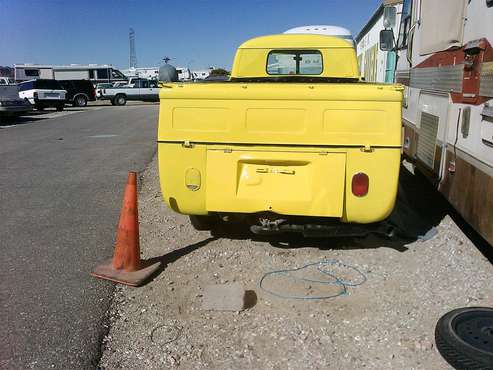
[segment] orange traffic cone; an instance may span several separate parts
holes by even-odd
[[[150,264],[140,260],[139,230],[137,198],[137,181],[135,172],[129,172],[123,202],[117,233],[114,255],[112,259],[97,266],[91,274],[95,277],[133,286],[139,286],[160,267],[160,262]]]

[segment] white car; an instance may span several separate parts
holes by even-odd
[[[63,89],[57,80],[47,79],[37,79],[23,82],[19,84],[19,94],[20,98],[27,100],[38,110],[42,110],[47,107],[55,107],[57,111],[63,111],[66,100],[66,90]]]
[[[132,87],[125,86],[121,87],[102,89],[100,99],[105,100],[110,100],[112,105],[116,105],[118,106],[125,105],[127,101],[133,100],[134,101],[138,101],[159,102],[159,89],[157,81],[152,80],[150,81],[141,79],[134,82],[134,86]]]

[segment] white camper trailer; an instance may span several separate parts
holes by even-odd
[[[94,83],[107,82],[125,81],[126,77],[121,72],[110,65],[99,65],[95,64],[83,65],[74,64],[70,65],[63,65],[59,66],[53,65],[23,64],[14,64],[14,77],[16,81],[20,82],[33,79],[45,79],[68,80],[86,79],[90,80]]]
[[[355,46],[354,38],[349,30],[345,28],[337,26],[327,25],[311,25],[307,26],[303,26],[292,28],[283,33],[290,34],[316,34],[339,37],[346,40],[351,43]]]
[[[493,0],[404,0],[398,36],[395,47],[398,57],[395,75],[396,82],[405,85],[402,119],[404,130],[404,155],[435,184],[437,188],[459,212],[489,243],[493,245],[493,29]],[[383,30],[380,36],[380,46],[386,50],[392,50],[392,30]]]

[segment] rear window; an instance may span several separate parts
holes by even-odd
[[[33,81],[29,81],[19,84],[19,91],[24,91],[33,89],[34,87]]]
[[[37,80],[35,81],[34,82],[34,88],[37,89],[43,89],[58,90],[62,89],[62,88],[57,80]]]
[[[267,73],[270,75],[318,75],[322,73],[323,69],[323,65],[322,56],[320,52],[316,50],[303,51],[297,50],[274,50],[269,53],[267,59]]]

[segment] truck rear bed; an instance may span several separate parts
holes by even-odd
[[[399,86],[359,83],[353,84],[255,83],[217,83],[213,84],[181,84],[167,85],[161,89],[160,120],[158,134],[158,146],[162,189],[165,200],[174,210],[188,214],[206,214],[210,212],[250,213],[267,211],[288,215],[335,217],[347,222],[374,222],[385,218],[392,209],[395,198],[400,159],[401,129],[400,119],[402,92]],[[363,197],[351,195],[351,182],[353,174],[365,172],[370,178],[369,193]]]

